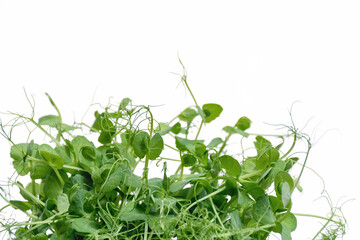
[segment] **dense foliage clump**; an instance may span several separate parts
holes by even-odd
[[[63,123],[60,112],[52,99],[48,96],[58,115],[47,115],[36,119],[17,114],[16,122],[34,126],[48,136],[49,142],[42,143],[31,140],[21,143],[15,143],[3,125],[3,134],[12,144],[10,155],[17,174],[21,176],[28,175],[31,180],[27,185],[17,181],[10,181],[11,185],[17,186],[23,199],[15,200],[2,194],[8,205],[23,212],[29,217],[27,222],[2,222],[2,231],[7,231],[11,239],[139,239],[237,239],[241,240],[266,239],[272,233],[278,233],[283,240],[291,239],[291,234],[297,227],[296,217],[291,211],[293,203],[292,194],[297,187],[300,191],[299,181],[311,146],[309,139],[292,125],[284,135],[270,135],[252,134],[247,131],[251,125],[251,120],[243,115],[232,125],[221,128],[226,135],[208,139],[199,139],[199,132],[221,115],[223,107],[213,103],[190,106],[169,122],[156,122],[150,107],[133,105],[131,99],[125,98],[116,106],[110,105],[100,112],[96,110],[92,126],[84,123],[70,125]],[[238,154],[227,154],[229,138],[237,135],[242,140],[254,141],[254,155],[246,156],[241,144]],[[308,147],[301,170],[295,179],[289,172],[299,159],[293,152],[295,142],[305,138]],[[161,177],[148,177],[152,160],[162,168]],[[177,171],[170,171],[169,164],[178,163]],[[330,223],[340,223],[329,218]],[[91,141],[95,134],[97,141]],[[135,174],[140,169],[142,174]],[[185,76],[184,83],[188,87]],[[327,235],[322,233],[325,240]]]

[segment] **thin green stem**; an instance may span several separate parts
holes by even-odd
[[[160,159],[172,161],[181,162],[181,160],[176,159],[172,158],[162,157],[160,157]]]
[[[33,202],[42,206],[45,207],[45,203],[43,202],[35,196],[30,192],[24,188],[21,184],[17,183],[15,183],[16,186],[29,197],[30,197]]]
[[[85,169],[74,166],[68,165],[63,165],[63,169],[67,170],[71,169],[69,170],[74,170],[86,172],[86,170]]]
[[[288,154],[290,154],[293,149],[294,148],[297,141],[297,136],[298,138],[296,131],[294,131],[294,139],[292,144],[288,151],[280,158],[280,160],[284,159]]]
[[[205,200],[215,195],[216,195],[221,192],[225,190],[226,188],[227,187],[222,187],[206,196],[200,199],[199,199],[191,204],[186,208],[187,211],[192,208],[192,207],[200,202]]]
[[[228,141],[230,138],[232,134],[230,132],[226,137],[220,149],[217,154],[219,157],[220,155],[226,146]]]
[[[59,172],[58,169],[52,166],[52,168],[56,175],[62,187],[63,185],[64,187],[64,181]]]
[[[148,236],[148,223],[146,220],[145,225],[144,238],[144,240],[147,240]]]
[[[179,152],[179,150],[167,144],[165,144],[163,145],[177,152]]]
[[[308,159],[309,153],[311,149],[311,145],[309,141],[308,142],[308,148],[304,161],[303,165],[300,171],[299,176],[298,176],[294,185],[295,186],[297,186],[299,182],[304,170]]]
[[[192,92],[187,82],[187,74],[186,69],[184,65],[180,59],[179,57],[178,59],[183,68],[183,70],[184,72],[181,80],[184,82],[187,89],[192,97],[192,99],[193,99],[196,106],[199,106],[195,98],[195,97]]]
[[[327,218],[322,216],[310,214],[294,213],[292,213],[296,216],[298,216],[309,217],[316,218],[328,221],[330,221],[336,224],[340,225],[344,224],[343,223],[336,221],[331,218]]]
[[[219,216],[214,204],[212,198],[209,198],[211,204],[215,215],[219,222],[223,229],[224,228],[225,228],[222,222],[222,221]]]
[[[195,139],[196,140],[197,140],[201,130],[204,123],[204,121],[202,120],[197,133]]]
[[[195,105],[198,106],[199,106],[195,98],[195,97],[192,92],[187,82],[187,80],[186,75],[184,79],[183,77],[183,82],[185,83],[186,87],[191,95],[193,100],[194,100]]]

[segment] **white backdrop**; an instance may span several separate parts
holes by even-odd
[[[312,117],[311,123],[305,130],[318,141],[311,153],[308,164],[322,176],[326,183],[326,188],[334,202],[356,198],[342,207],[349,224],[348,233],[344,239],[351,240],[357,237],[358,220],[357,215],[360,211],[358,170],[359,166],[358,143],[360,115],[360,98],[358,82],[360,78],[360,4],[356,1],[184,1],[0,1],[0,112],[11,111],[21,113],[31,112],[22,88],[36,100],[38,117],[53,111],[46,98],[45,91],[53,97],[68,122],[80,121],[91,101],[107,104],[109,96],[119,101],[124,97],[129,97],[139,104],[164,105],[157,109],[157,117],[167,121],[193,101],[179,83],[179,77],[170,72],[183,73],[177,58],[178,54],[187,69],[189,84],[200,103],[214,102],[223,106],[222,120],[218,120],[217,124],[231,124],[244,114],[253,121],[255,129],[269,128],[263,122],[290,124],[288,111],[292,104],[297,101],[293,110],[294,119],[301,128]],[[322,183],[311,171],[307,171],[302,180],[304,192],[295,196],[294,203],[297,212],[326,215],[325,200],[315,200],[321,195]],[[319,220],[299,217],[298,231],[294,232],[294,239],[308,239],[321,225]],[[12,172],[9,154],[10,145],[1,137],[0,142],[1,180],[5,181]]]

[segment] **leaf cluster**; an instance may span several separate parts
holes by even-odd
[[[291,209],[293,204],[292,193],[300,184],[288,173],[299,159],[292,154],[294,145],[302,136],[292,129],[284,135],[274,137],[281,140],[280,144],[274,144],[264,135],[247,133],[251,125],[250,119],[244,116],[239,118],[232,126],[225,126],[222,130],[226,135],[207,140],[198,138],[203,125],[208,125],[219,117],[224,109],[220,105],[213,103],[188,107],[170,122],[157,122],[148,106],[134,106],[129,98],[125,98],[115,108],[105,108],[102,112],[95,111],[93,125],[83,124],[81,128],[87,128],[97,138],[96,142],[91,141],[89,135],[84,134],[74,135],[73,131],[81,127],[78,125],[64,124],[60,114],[43,116],[36,121],[32,118],[18,117],[26,119],[37,128],[51,136],[49,129],[57,133],[50,138],[52,143],[37,143],[33,141],[12,144],[10,153],[16,173],[21,176],[30,176],[31,182],[26,185],[18,181],[11,182],[18,188],[23,199],[17,200],[3,198],[8,202],[8,206],[24,212],[28,217],[28,221],[2,225],[13,239],[53,240],[64,239],[207,239],[267,239],[271,233],[278,233],[283,240],[291,240],[291,233],[297,228],[297,220]],[[230,137],[236,135],[253,142],[256,153],[250,156],[226,154]],[[158,177],[149,178],[151,160],[162,164],[162,172]],[[167,165],[168,161],[176,161],[179,165],[177,171],[171,175]],[[172,159],[164,157],[168,151],[173,151],[178,158]],[[284,141],[294,141],[290,148],[283,150]],[[143,167],[142,175],[136,175],[135,171],[142,163]],[[194,129],[198,131],[195,137],[190,136]],[[201,122],[199,128],[193,119],[197,119]],[[53,106],[58,108],[49,96]]]

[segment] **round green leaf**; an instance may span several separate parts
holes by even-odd
[[[68,195],[64,193],[62,193],[58,195],[57,200],[57,208],[59,212],[64,212],[68,211],[70,205],[68,197]]]
[[[290,194],[288,192],[289,190],[291,196],[291,191],[292,191],[294,187],[294,183],[293,179],[288,173],[284,171],[279,171],[275,177],[275,186],[276,196],[277,194],[278,198],[282,198],[282,194],[286,195]],[[284,188],[284,183],[287,183],[288,186],[285,186]],[[285,205],[284,207],[286,207]],[[285,192],[282,192],[283,191]]]
[[[40,163],[36,163],[32,168],[30,172],[30,177],[33,179],[42,179],[46,177],[50,172],[51,171],[51,167],[48,165],[47,165]]]
[[[188,123],[192,122],[192,121],[198,114],[199,113],[195,110],[189,107],[190,108],[188,108],[181,112],[178,116],[179,119],[183,121]]]
[[[150,160],[154,160],[158,157],[159,157],[164,147],[164,142],[160,134],[158,133],[156,133],[151,139],[149,143],[148,152],[148,156]]]
[[[30,163],[26,158],[26,152],[28,148],[29,143],[20,143],[22,144],[17,144],[12,146],[10,150],[10,155],[13,160],[13,165],[17,172],[20,176],[25,176],[30,170]]]
[[[49,199],[56,199],[60,193],[61,194],[63,191],[63,187],[60,182],[57,176],[54,171],[51,171],[44,180],[43,183],[43,189],[45,196]],[[61,172],[59,171],[62,178],[65,183],[65,179],[66,181],[67,176],[65,172]]]
[[[209,104],[204,104],[202,108],[203,111],[205,115],[205,122],[208,123],[209,123],[215,119],[220,115],[223,110],[223,109],[220,105],[211,103]]]
[[[235,125],[237,128],[243,131],[244,131],[249,128],[250,128],[251,124],[251,120],[248,118],[244,116],[240,118]]]
[[[193,166],[196,162],[196,157],[191,154],[185,154],[181,156],[181,160],[182,164],[184,167],[188,167]]]
[[[63,166],[63,161],[62,159],[52,147],[46,144],[43,144],[39,146],[39,152],[42,158],[49,163],[49,165],[58,169],[61,169]]]
[[[135,136],[133,140],[133,144],[132,145],[134,149],[135,154],[140,158],[144,158],[148,151],[149,141],[150,141],[150,137],[148,133],[143,131],[139,131]]]
[[[218,158],[221,163],[221,167],[226,170],[226,172],[235,176],[239,176],[241,172],[241,167],[238,161],[232,157],[228,155],[224,155]]]
[[[176,134],[180,133],[181,129],[181,124],[178,122],[171,127],[171,132],[175,134]]]
[[[291,232],[295,230],[297,226],[297,221],[296,216],[292,213],[288,213],[285,218],[281,223],[282,225],[287,227]]]

